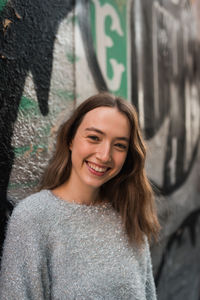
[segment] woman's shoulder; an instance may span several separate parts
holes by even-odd
[[[11,219],[26,222],[30,222],[34,220],[36,222],[46,218],[47,215],[51,214],[51,210],[52,212],[54,211],[52,202],[47,190],[43,190],[41,191],[33,194],[19,201],[16,205],[12,213],[11,218]]]
[[[32,194],[23,199],[18,201],[14,209],[14,211],[20,211],[32,210],[36,208],[37,209],[43,208],[48,200],[48,195],[47,190],[42,190],[42,191]]]
[[[150,246],[148,238],[144,233],[143,236],[143,242],[140,244],[135,245],[134,249],[137,255],[138,255],[138,259],[142,261],[141,262],[146,264],[146,260],[149,258],[150,254]]]

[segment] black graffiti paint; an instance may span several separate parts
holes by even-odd
[[[89,11],[90,5],[90,1],[86,0],[77,0],[76,9],[80,27],[86,55],[88,63],[89,66],[96,86],[99,91],[108,91],[107,85],[100,68],[95,51],[94,46],[91,28],[91,21]]]
[[[176,230],[170,237],[168,241],[162,256],[161,262],[155,276],[155,282],[158,289],[158,287],[162,280],[165,280],[163,273],[165,267],[167,263],[170,258],[170,255],[173,248],[173,256],[176,255],[175,248],[177,252],[181,247],[183,252],[187,242],[189,236],[190,241],[189,242],[193,248],[197,247],[197,244],[199,236],[200,213],[200,209],[197,209],[186,217],[186,218]],[[188,257],[188,260],[190,260],[190,253],[187,253]],[[190,286],[188,288],[189,290],[194,289],[192,288],[194,287]],[[186,262],[182,261],[182,265],[186,264]],[[198,261],[199,257],[196,257],[197,262]],[[167,293],[167,291],[164,292]]]
[[[65,18],[75,5],[75,1],[71,0],[42,0],[14,0],[6,5],[0,15],[0,221],[0,245],[2,245],[4,234],[6,220],[9,213],[13,208],[7,198],[7,188],[14,158],[14,153],[11,144],[13,133],[14,124],[16,120],[19,106],[28,72],[32,73],[34,83],[40,110],[43,116],[48,115],[48,100],[52,70],[53,54],[54,43],[59,24]]]

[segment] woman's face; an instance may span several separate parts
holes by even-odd
[[[88,187],[96,189],[119,173],[125,161],[127,154],[129,145],[130,131],[129,121],[125,115],[120,112],[115,108],[105,107],[99,107],[88,112],[84,117],[80,125],[70,146],[71,153],[72,167],[69,181],[74,184],[75,188]]]

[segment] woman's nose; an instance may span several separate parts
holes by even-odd
[[[96,153],[96,158],[100,161],[105,163],[106,162],[110,162],[112,159],[111,149],[111,145],[108,143],[104,143],[100,145],[99,146]]]

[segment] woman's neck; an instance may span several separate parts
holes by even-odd
[[[84,185],[81,189],[80,186],[78,189],[72,185],[71,185],[69,181],[67,181],[67,182],[52,190],[53,193],[61,198],[66,201],[73,202],[78,204],[91,205],[100,202],[99,195],[99,189],[93,189],[89,187],[84,187]]]

